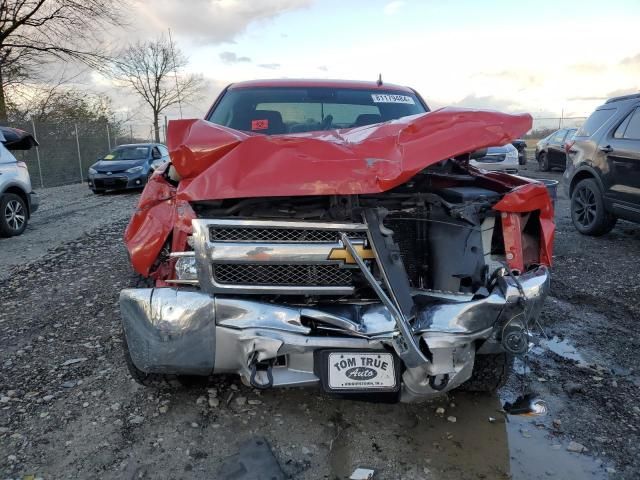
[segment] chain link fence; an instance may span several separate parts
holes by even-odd
[[[11,124],[15,127],[33,133],[41,146],[24,152],[14,152],[17,158],[27,163],[34,188],[44,188],[86,182],[88,168],[100,158],[104,157],[114,146],[129,143],[153,142],[153,126],[146,124],[125,123],[116,125],[104,122],[76,122],[50,123],[33,121],[25,124]],[[525,135],[529,147],[534,146],[538,140],[561,128],[580,127],[587,117],[554,117],[542,118],[534,118],[532,130]],[[164,124],[161,128],[161,137],[166,138]]]
[[[62,122],[50,123],[33,121],[28,123],[10,125],[12,126],[33,133],[40,145],[27,151],[13,152],[17,159],[25,162],[28,166],[33,188],[44,188],[86,182],[89,167],[116,146],[127,143],[152,142],[152,128],[146,125],[134,124],[112,124],[105,122]]]
[[[587,117],[575,117],[534,117],[532,130],[526,134],[525,138],[538,140],[544,138],[550,134],[562,128],[579,128],[586,121]]]

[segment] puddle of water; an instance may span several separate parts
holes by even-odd
[[[552,478],[565,479],[584,479],[599,480],[608,478],[602,467],[592,458],[587,455],[568,452],[565,443],[550,436],[547,429],[535,426],[541,420],[515,416],[508,416],[507,431],[509,445],[512,480],[539,480]]]
[[[395,480],[399,478],[439,480],[459,480],[463,478],[476,478],[499,479],[508,478],[509,466],[509,455],[504,418],[499,412],[501,405],[496,396],[455,393],[447,403],[443,398],[437,402],[414,405],[377,406],[342,403],[343,417],[349,420],[350,425],[342,430],[332,443],[328,461],[330,465],[332,478],[347,479],[356,467],[369,467],[376,470],[376,480]],[[434,412],[439,405],[447,410],[442,416]],[[354,415],[352,407],[361,411],[363,415]],[[456,406],[449,405],[452,400]]]
[[[588,364],[579,351],[566,338],[562,341],[559,337],[555,336],[550,339],[540,339],[540,345],[544,348],[566,359],[574,361],[581,364]],[[537,353],[534,350],[533,353]]]

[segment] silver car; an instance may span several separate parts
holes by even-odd
[[[7,237],[19,235],[24,232],[31,214],[37,210],[39,204],[37,195],[33,192],[26,163],[17,160],[10,150],[26,150],[38,145],[36,141],[28,132],[6,127],[0,127],[0,236]]]
[[[470,160],[470,164],[476,167],[492,171],[502,171],[510,173],[517,173],[519,166],[519,157],[518,150],[511,144],[506,144],[508,145],[493,147],[489,147],[485,155],[481,157]]]

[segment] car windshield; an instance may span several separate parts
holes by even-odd
[[[328,88],[316,87],[307,88],[293,87],[284,87],[270,88],[241,88],[228,90],[208,118],[211,122],[239,130],[265,134],[275,134],[296,133],[363,126],[395,119],[428,111],[415,94],[406,91]]]
[[[139,160],[146,159],[148,155],[149,151],[149,146],[128,146],[126,147],[121,147],[114,150],[104,157],[104,160],[111,161],[116,161]]]

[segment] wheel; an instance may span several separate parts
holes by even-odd
[[[538,159],[539,166],[539,170],[545,172],[550,170],[550,168],[547,154],[545,152],[541,152]]]
[[[92,189],[92,191],[93,193],[98,195],[103,194],[104,194],[106,190],[102,189]]]
[[[12,193],[6,193],[0,197],[0,236],[9,237],[22,234],[26,228],[28,219],[28,212],[26,203],[20,196]]]
[[[594,179],[583,179],[575,187],[571,196],[571,215],[572,221],[576,229],[582,234],[594,236],[601,236],[611,231],[616,224],[617,218],[606,210],[600,188]]]
[[[526,154],[526,152],[524,152],[520,155],[519,156],[519,164],[522,166],[526,165],[527,161]]]
[[[464,383],[459,388],[460,390],[474,392],[493,392],[505,384],[512,369],[513,357],[504,352],[497,354],[476,355],[472,374],[471,378]]]

